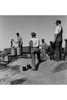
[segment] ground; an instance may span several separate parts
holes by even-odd
[[[36,71],[32,71],[34,70],[30,69],[26,71],[22,71],[22,67],[28,64],[31,64],[31,59],[27,59],[19,58],[19,59],[9,64],[7,65],[9,66],[2,66],[1,64],[0,69],[0,84],[12,84],[10,85],[19,84],[29,84],[27,85],[34,84],[67,84],[67,61],[60,61],[58,62],[49,60],[48,58],[48,60],[43,62],[39,65],[39,69]]]

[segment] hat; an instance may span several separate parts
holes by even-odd
[[[35,34],[37,33],[33,32],[30,34],[34,37],[37,35]]]
[[[61,20],[56,20],[56,24],[57,23],[61,24]]]

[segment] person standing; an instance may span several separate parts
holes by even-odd
[[[20,33],[16,33],[17,38],[17,42],[13,41],[17,44],[18,44],[18,46],[21,50],[21,55],[23,51],[23,41],[21,35],[20,37]]]
[[[67,55],[67,39],[65,39],[65,45],[64,52],[63,59],[64,61]]]
[[[49,46],[50,52],[49,50],[50,54],[50,60],[54,60],[54,46],[52,41],[50,41],[50,48]]]
[[[55,60],[57,61],[62,60],[62,42],[63,38],[62,33],[63,33],[63,29],[61,25],[61,20],[57,20],[56,23],[56,27],[54,36],[55,38]]]
[[[46,61],[47,59],[46,54],[47,44],[45,43],[45,39],[40,40],[42,41],[41,50],[41,59],[42,61]]]
[[[38,63],[40,63],[41,62],[40,57],[40,50],[39,52],[40,40],[36,37],[36,33],[34,32],[32,32],[31,35],[31,40],[30,38],[31,43],[30,41],[31,47],[31,52],[32,64],[32,70],[36,70],[36,53],[37,55]]]

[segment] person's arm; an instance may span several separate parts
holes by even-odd
[[[57,36],[57,34],[54,34],[54,42],[56,40]]]
[[[23,39],[21,40],[22,42],[22,46],[23,44]]]
[[[38,46],[40,46],[40,40],[38,38]]]
[[[33,47],[33,41],[31,39],[29,42],[29,46],[32,47]]]
[[[19,42],[15,42],[13,39],[13,42],[17,44]]]
[[[47,42],[46,44],[46,50],[48,47]]]

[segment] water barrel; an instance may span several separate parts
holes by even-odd
[[[17,55],[21,55],[21,48],[17,47]]]
[[[11,55],[14,55],[12,56],[16,55],[16,49],[13,45],[13,47],[11,47]]]

